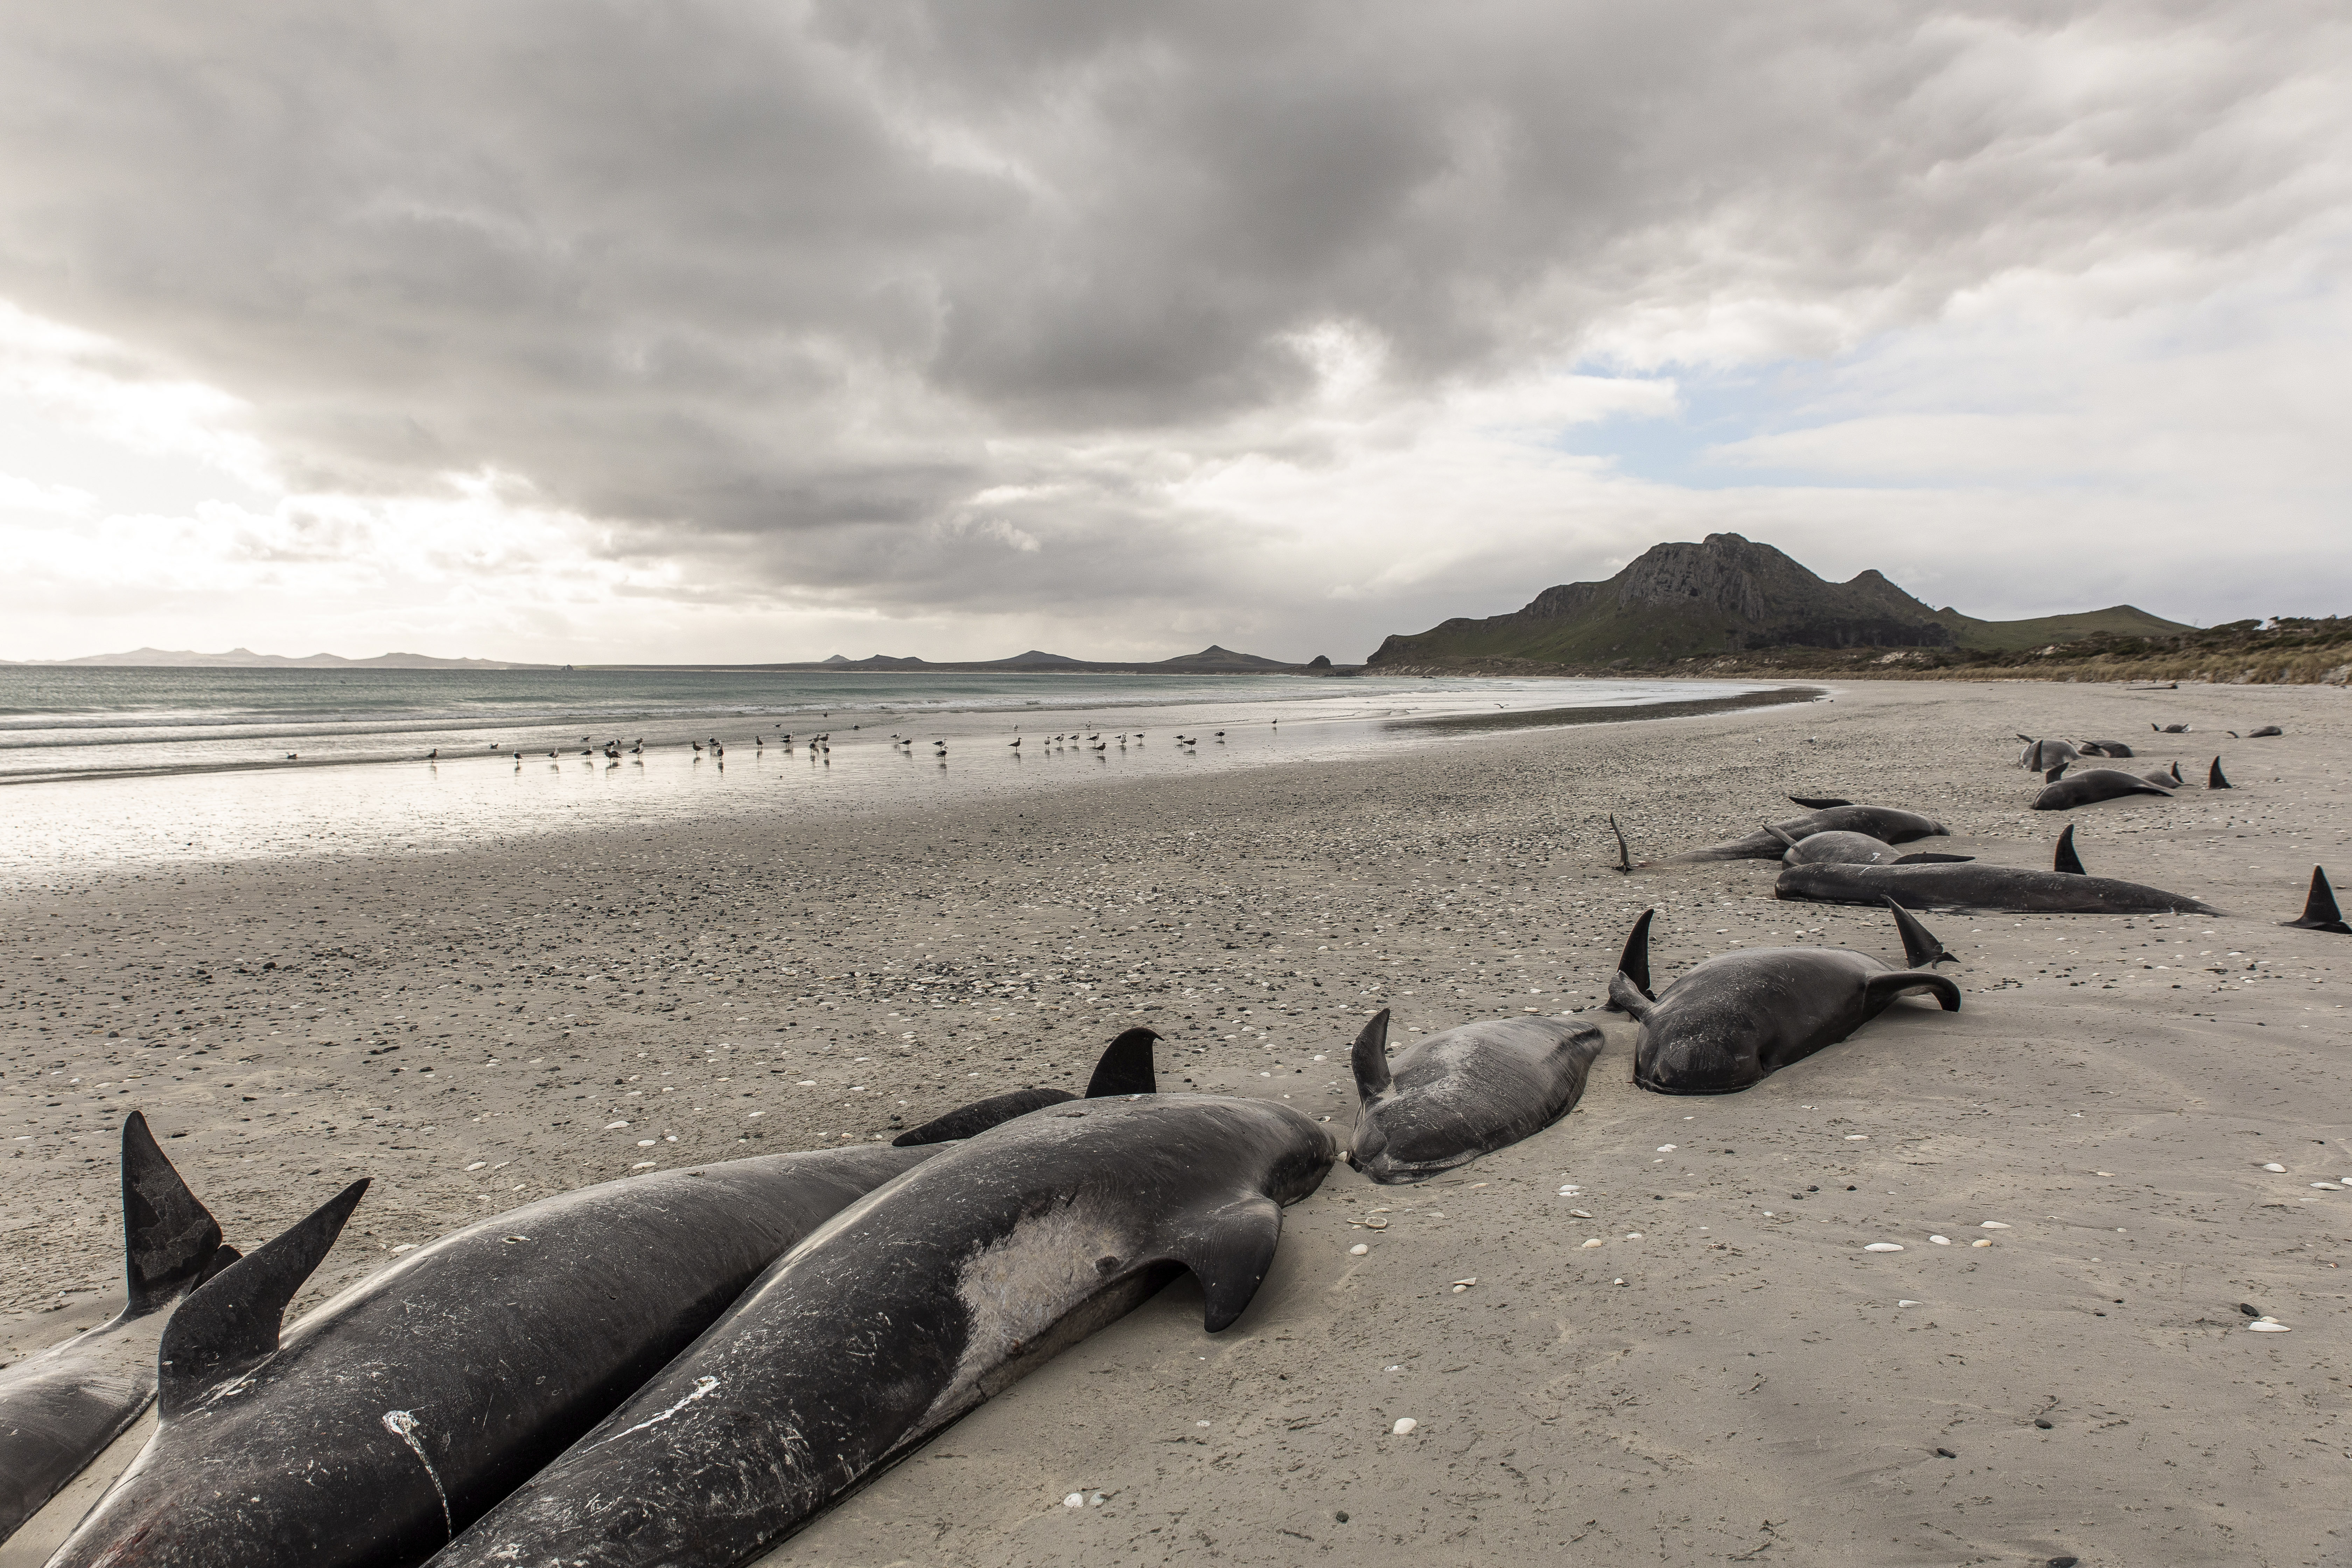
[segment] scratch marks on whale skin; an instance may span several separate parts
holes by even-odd
[[[688,1406],[707,1397],[721,1385],[719,1378],[709,1376],[698,1377],[692,1391],[667,1408],[643,1421],[614,1434],[595,1446],[602,1447],[653,1426],[668,1421]]]
[[[455,1539],[454,1523],[446,1490],[418,1436],[419,1426],[412,1411],[392,1410],[383,1414],[380,1420],[385,1429],[400,1438],[418,1458],[434,1488],[444,1516],[446,1539]]]
[[[1108,1206],[1087,1196],[1019,1221],[1007,1235],[968,1258],[958,1268],[957,1291],[968,1312],[968,1336],[953,1373],[928,1412],[923,1424],[957,1413],[975,1402],[981,1377],[1013,1357],[1107,1282],[1107,1273],[1122,1273],[1132,1267],[1139,1250],[1133,1226],[1121,1224]],[[1099,1267],[1102,1258],[1112,1261],[1109,1272]]]

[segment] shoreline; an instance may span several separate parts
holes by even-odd
[[[2342,1057],[2347,939],[2287,929],[2314,860],[2347,882],[2352,714],[2302,688],[1872,685],[1819,702],[1633,723],[1518,729],[1423,747],[1007,796],[543,835],[437,852],[194,863],[0,903],[0,1114],[12,1160],[0,1324],[17,1352],[97,1320],[121,1285],[111,1150],[122,1112],[140,1107],[235,1244],[250,1247],[358,1173],[379,1179],[293,1316],[410,1245],[554,1190],[677,1164],[887,1135],[961,1101],[1028,1082],[1077,1088],[1103,1041],[1132,1021],[1153,1026],[1166,1086],[1278,1097],[1348,1126],[1347,1042],[1376,1006],[1397,1008],[1397,1043],[1475,1017],[1582,1009],[1610,1037],[1580,1110],[1547,1132],[1419,1188],[1375,1188],[1343,1167],[1288,1215],[1275,1272],[1234,1330],[1206,1337],[1187,1280],[1044,1366],[776,1550],[778,1564],[1289,1562],[1331,1551],[1371,1565],[1643,1554],[1679,1565],[1772,1552],[1799,1563],[2305,1561],[2329,1551],[2341,1516],[2348,1194],[2309,1185],[2352,1173],[2352,1067]],[[2070,821],[2092,870],[2212,897],[2225,917],[1927,916],[1961,963],[1962,1013],[1903,1003],[1852,1038],[1738,1096],[1664,1100],[1629,1085],[1630,1026],[1595,1009],[1632,919],[1654,906],[1660,983],[1717,952],[1798,941],[1900,953],[1884,911],[1778,903],[1767,861],[1614,871],[1613,813],[1643,858],[1735,836],[1792,793],[1886,800],[1948,821],[1954,851],[2034,866]],[[2143,753],[2200,765],[2217,745],[2240,789],[2034,815],[2011,733],[2128,732],[2154,719],[2195,724]],[[2229,742],[2219,731],[2277,721],[2284,741]],[[2240,1300],[2296,1331],[2247,1335]]]

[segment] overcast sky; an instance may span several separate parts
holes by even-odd
[[[15,578],[0,658],[63,657],[139,646],[572,659],[776,659],[863,654],[1162,656],[1214,642],[1280,657],[1360,658],[1387,633],[1515,608],[1551,583],[1606,576],[1653,542],[1736,530],[1837,579],[1874,566],[1935,605],[2011,617],[2131,602],[2179,620],[2350,611],[2352,9],[2329,2],[1679,5],[1675,0],[1104,5],[1098,0],[804,3],[117,5],[8,4],[0,66],[0,552]]]

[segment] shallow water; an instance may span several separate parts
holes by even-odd
[[[0,874],[17,886],[58,886],[177,862],[443,847],[582,826],[609,828],[784,811],[861,810],[1358,753],[1386,747],[1476,744],[1473,729],[1670,712],[1773,689],[1743,683],[1059,676],[832,676],[641,672],[0,670]]]

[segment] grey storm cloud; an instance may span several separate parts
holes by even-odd
[[[1381,345],[1380,382],[1401,398],[1573,361],[1596,323],[1748,294],[1838,307],[1817,353],[1848,335],[1932,318],[1958,295],[2026,263],[2084,268],[2140,250],[2207,258],[2256,250],[2300,219],[2308,172],[2268,132],[2231,127],[2341,24],[2316,5],[1543,3],[1102,5],[1065,0],[814,3],[236,5],[14,6],[0,80],[0,294],[242,397],[298,487],[383,493],[431,491],[447,475],[495,470],[607,524],[615,554],[688,561],[753,593],[780,584],[936,606],[1150,584],[1156,594],[1214,591],[1220,534],[1171,508],[1132,454],[1153,446],[1315,453],[1300,407],[1318,376],[1301,336],[1335,324]],[[992,527],[971,497],[1043,485],[1070,498]]]

